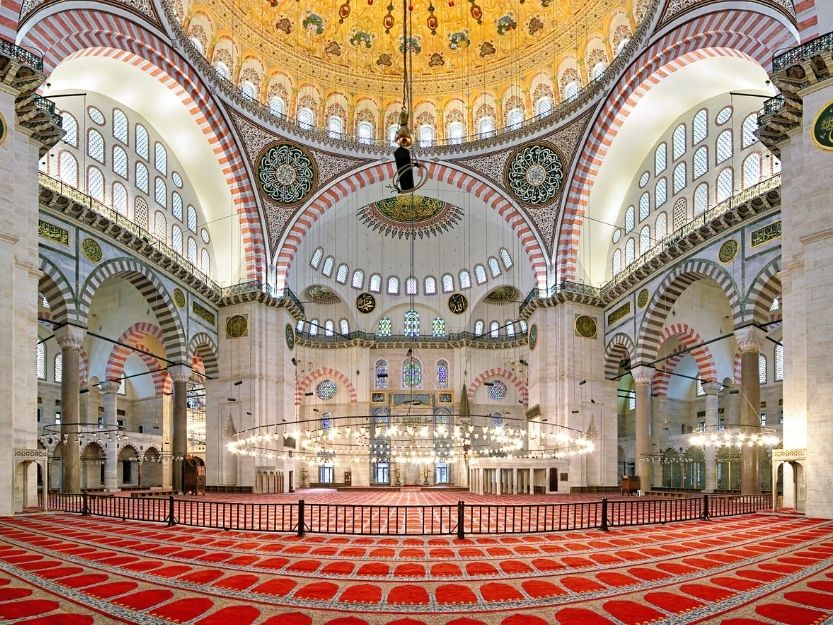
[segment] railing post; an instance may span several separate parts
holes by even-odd
[[[464,520],[465,516],[464,512],[465,504],[463,500],[459,500],[457,506],[457,538],[461,540],[465,538],[464,527]]]
[[[81,516],[90,516],[91,513],[88,502],[88,495],[85,491],[82,494],[82,503]]]
[[[303,537],[305,532],[305,503],[303,499],[299,500],[298,509],[298,522],[297,537]]]
[[[709,501],[709,495],[704,493],[703,500],[703,509],[701,519],[705,521],[710,520]]]
[[[174,514],[174,496],[171,494],[169,497],[169,508],[168,515],[166,519],[167,525],[168,527],[176,525],[177,521]]]
[[[601,504],[602,502],[602,506],[601,517],[602,515],[600,530],[604,532],[609,531],[608,522],[608,502],[607,498],[603,498]]]

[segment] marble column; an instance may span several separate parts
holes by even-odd
[[[741,353],[741,403],[740,418],[741,432],[746,435],[760,434],[760,393],[759,356],[766,334],[759,328],[752,326],[735,329],[735,337]],[[759,473],[759,449],[757,445],[750,446],[746,445],[741,448],[741,494],[757,494],[761,492]]]
[[[651,383],[655,370],[646,366],[638,366],[631,370],[635,385],[635,457],[636,469],[642,491],[650,490],[652,466],[648,459],[651,449],[651,414],[652,410],[651,399]]]
[[[81,489],[80,442],[80,402],[79,398],[80,384],[80,352],[86,333],[86,329],[67,325],[55,330],[55,337],[61,348],[62,360],[61,405],[61,437],[64,442],[62,465],[62,493],[79,493]]]
[[[173,456],[172,461],[173,480],[171,485],[175,493],[183,493],[183,476],[184,458],[187,454],[187,382],[192,374],[190,368],[182,365],[169,367],[168,371],[173,380],[173,422],[172,443],[171,447]]]
[[[518,489],[518,470],[517,468],[513,468],[513,472],[512,477],[513,477],[512,490],[512,494],[518,494],[519,490]]]
[[[120,381],[113,381],[100,382],[99,387],[103,394],[102,398],[104,427],[107,434],[105,453],[104,488],[109,492],[119,491],[117,466],[118,458],[118,447],[119,433],[117,419],[117,397]]]
[[[717,434],[719,393],[722,387],[719,383],[713,382],[707,382],[703,384],[703,390],[705,394],[705,435],[710,436]],[[712,493],[716,490],[716,446],[707,444],[704,451],[705,477],[705,492]]]

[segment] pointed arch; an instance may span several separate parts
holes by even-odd
[[[773,301],[782,291],[782,286],[778,274],[781,269],[781,257],[778,256],[765,265],[754,279],[745,297],[744,322],[766,323],[772,320],[770,309]]]
[[[49,305],[50,319],[57,324],[64,324],[70,321],[78,321],[78,316],[74,291],[71,285],[62,272],[54,262],[44,256],[40,256],[40,263],[39,267],[42,273],[38,285],[38,290],[46,300]]]
[[[500,377],[505,379],[515,386],[524,403],[528,402],[528,390],[525,382],[513,371],[501,368],[493,368],[482,371],[472,382],[467,391],[468,399],[472,400],[477,389],[487,380],[492,377]]]
[[[183,327],[178,313],[170,295],[158,277],[143,263],[133,258],[123,257],[110,260],[99,265],[95,269],[87,278],[82,287],[79,299],[79,318],[86,322],[94,295],[103,282],[111,278],[122,278],[133,284],[148,303],[159,324],[167,358],[173,362],[187,364]]]
[[[308,374],[297,383],[295,393],[295,405],[301,405],[306,390],[312,382],[319,378],[326,377],[332,378],[343,384],[348,391],[351,403],[357,403],[357,392],[355,387],[347,376],[340,371],[329,367],[322,367]]]
[[[631,337],[623,333],[616,333],[607,344],[605,351],[605,379],[610,380],[615,380],[619,375],[619,369],[623,360],[631,361],[635,355],[635,346]]]
[[[171,393],[172,384],[170,376],[164,369],[165,365],[156,358],[147,352],[151,351],[145,344],[146,337],[152,337],[164,345],[163,332],[158,326],[147,322],[137,322],[128,328],[119,338],[118,343],[114,345],[107,362],[105,380],[118,380],[122,378],[126,361],[131,355],[135,355],[146,365],[154,382],[155,391],[157,395]]]
[[[646,363],[655,359],[662,340],[662,331],[669,313],[674,304],[687,287],[700,279],[709,279],[718,284],[728,299],[732,312],[733,327],[738,327],[742,320],[742,301],[735,281],[727,271],[713,262],[700,259],[690,259],[669,272],[656,290],[646,310],[638,335],[636,355],[638,363]]]
[[[705,382],[717,382],[717,370],[715,361],[708,345],[703,345],[703,339],[695,330],[686,324],[672,324],[664,328],[660,336],[660,348],[666,341],[675,339],[680,341],[680,348],[658,367],[652,382],[652,391],[659,396],[667,396],[667,389],[671,375],[679,362],[688,354],[692,354],[698,369],[698,377]]]
[[[203,367],[203,372],[207,378],[215,378],[219,376],[218,353],[218,349],[216,343],[207,333],[199,332],[193,336],[189,342],[188,349],[188,362],[192,364],[192,369],[195,359],[201,360]]]

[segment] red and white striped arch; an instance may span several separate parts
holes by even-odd
[[[590,197],[599,169],[619,131],[642,98],[665,78],[681,68],[706,58],[731,56],[751,59],[765,67],[769,66],[773,52],[796,43],[785,22],[768,15],[736,10],[727,10],[700,16],[669,32],[651,45],[636,59],[614,87],[600,111],[580,152],[567,194],[559,225],[556,254],[557,281],[576,279],[581,233]]]
[[[345,198],[363,188],[373,184],[391,180],[396,171],[393,163],[381,163],[366,167],[332,184],[317,194],[298,215],[292,226],[284,236],[276,255],[276,282],[279,289],[284,286],[295,256],[304,238],[320,218]],[[546,285],[547,261],[543,246],[531,226],[515,205],[494,187],[466,172],[441,163],[429,163],[426,168],[429,179],[448,184],[464,191],[479,199],[488,207],[496,211],[512,229],[525,250],[538,285],[542,287]]]
[[[313,381],[320,378],[331,378],[343,384],[348,391],[351,403],[357,403],[357,393],[356,389],[348,377],[344,375],[341,371],[328,367],[323,367],[308,374],[297,383],[295,391],[295,405],[301,405],[306,390]]]
[[[659,396],[667,396],[668,385],[671,375],[679,362],[688,354],[692,354],[698,369],[698,376],[705,382],[712,382],[717,381],[717,368],[712,354],[707,345],[703,345],[703,340],[695,330],[686,324],[672,324],[663,330],[660,340],[660,345],[667,340],[676,339],[680,341],[680,350],[686,350],[671,355],[665,360],[663,368],[657,370],[652,382],[652,392]]]
[[[796,14],[796,18],[802,42],[808,41],[820,35],[816,4],[816,0],[798,0],[794,3]]]
[[[491,378],[502,378],[508,381],[515,386],[520,397],[525,403],[528,401],[528,390],[524,381],[513,371],[501,368],[492,368],[481,372],[474,380],[467,391],[468,398],[472,400],[476,391],[483,383]]]
[[[105,376],[105,380],[118,380],[122,378],[126,361],[132,355],[138,356],[144,363],[148,369],[154,382],[155,391],[157,395],[171,393],[172,383],[171,378],[165,370],[158,359],[146,352],[152,351],[144,343],[146,337],[151,337],[157,340],[160,345],[165,345],[161,329],[156,325],[146,322],[137,322],[128,328],[119,339],[118,343],[114,345],[107,363]]]
[[[24,47],[37,49],[43,54],[45,69],[51,72],[60,62],[77,56],[106,57],[127,63],[153,76],[182,102],[204,135],[224,174],[240,224],[247,276],[251,279],[263,279],[268,261],[263,228],[254,191],[246,170],[243,152],[237,145],[230,126],[221,112],[221,106],[191,66],[165,41],[138,24],[124,17],[101,11],[83,9],[64,11],[44,16],[27,30],[20,43]]]

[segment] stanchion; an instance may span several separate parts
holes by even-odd
[[[601,517],[602,515],[600,530],[605,532],[609,531],[608,522],[608,502],[607,498],[603,498],[601,504],[602,502],[602,506]]]
[[[464,511],[465,505],[463,501],[459,499],[457,507],[457,538],[461,540],[465,538],[464,527],[464,520],[465,516]]]
[[[165,520],[168,527],[173,526],[177,524],[177,520],[174,513],[174,496],[170,494],[169,499],[169,508],[168,515]]]
[[[90,516],[91,514],[88,502],[88,495],[85,491],[82,494],[82,503],[81,516]]]
[[[299,500],[298,509],[299,519],[298,517],[297,537],[303,537],[305,532],[305,504],[304,500]]]
[[[701,519],[705,521],[710,520],[709,501],[709,495],[704,493],[703,500],[703,509]]]

